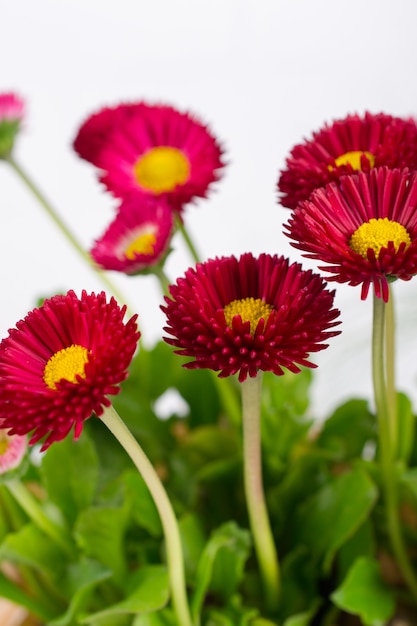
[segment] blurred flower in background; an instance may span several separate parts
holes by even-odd
[[[300,201],[307,199],[313,191],[342,176],[360,170],[367,172],[373,168],[385,165],[391,168],[399,168],[408,167],[414,170],[417,166],[417,125],[413,119],[403,119],[382,113],[374,115],[367,111],[363,116],[351,115],[326,125],[314,134],[311,139],[295,146],[286,160],[286,167],[281,171],[278,183],[278,189],[280,193],[280,203],[287,208],[294,209]]]
[[[5,158],[12,150],[16,136],[19,132],[24,115],[24,102],[15,92],[9,92],[0,94],[0,158]]]
[[[82,124],[73,143],[74,149],[80,156],[101,170],[100,181],[118,198],[134,191],[146,196],[166,195],[173,209],[180,212],[184,205],[196,197],[205,197],[210,185],[219,178],[223,166],[221,146],[205,125],[189,113],[182,113],[168,105],[149,105],[143,101],[104,108],[92,115]]]

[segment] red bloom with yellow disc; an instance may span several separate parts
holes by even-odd
[[[98,265],[107,270],[113,270],[126,273],[130,275],[149,270],[154,266],[162,262],[167,255],[173,229],[173,218],[171,209],[164,198],[149,198],[136,194],[132,194],[129,198],[122,202],[117,215],[102,237],[96,241],[91,251],[91,256]]]
[[[32,432],[31,445],[47,436],[43,444],[44,450],[53,442],[63,439],[73,427],[75,439],[81,434],[84,421],[94,413],[99,417],[103,412],[103,408],[110,405],[109,395],[117,394],[120,389],[119,385],[127,376],[127,370],[135,351],[140,334],[137,328],[136,315],[124,324],[125,307],[120,308],[114,298],[107,302],[105,293],[87,295],[84,291],[79,299],[72,290],[65,295],[57,295],[45,301],[42,307],[33,310],[10,331],[8,336],[0,344],[0,428],[9,430],[9,435],[24,435]]]
[[[389,297],[389,282],[397,278],[409,281],[417,272],[417,174],[405,170],[383,168],[374,169],[368,173],[360,173],[343,177],[338,181],[314,192],[308,201],[300,203],[285,227],[294,247],[303,251],[305,257],[323,261],[328,264],[319,268],[332,274],[327,279],[356,286],[362,284],[361,299],[367,298],[370,286],[374,286],[375,295],[387,301]]]
[[[122,198],[133,191],[152,196],[166,195],[175,210],[180,211],[184,205],[197,197],[205,197],[210,185],[219,178],[223,163],[221,159],[222,151],[218,142],[205,125],[191,114],[181,112],[168,105],[152,105],[140,102],[105,108],[89,117],[80,128],[73,145],[80,157],[88,161],[101,170],[100,179],[115,196]]]
[[[336,180],[341,176],[359,171],[369,172],[373,167],[386,166],[393,168],[404,168],[417,169],[417,125],[413,119],[404,119],[387,115],[382,113],[373,115],[367,112],[364,116],[350,115],[343,119],[337,120],[314,133],[312,139],[295,146],[286,161],[286,168],[281,172],[278,184],[281,205],[293,210],[300,201],[308,199],[314,190]]]
[[[324,342],[339,332],[326,330],[340,323],[333,321],[339,316],[339,310],[332,308],[334,293],[328,291],[322,278],[310,271],[304,271],[298,263],[290,264],[287,258],[263,254],[256,258],[248,252],[238,259],[233,256],[213,259],[191,268],[175,284],[170,286],[170,297],[165,297],[166,305],[161,308],[167,316],[168,326],[164,329],[170,336],[164,340],[176,348],[176,353],[194,358],[184,366],[190,368],[208,368],[220,372],[219,377],[226,377],[238,373],[240,383],[248,377],[255,377],[260,370],[282,375],[285,368],[293,372],[300,372],[300,366],[315,367],[309,360],[309,353],[321,350],[328,346]]]

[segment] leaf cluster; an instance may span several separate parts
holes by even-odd
[[[168,346],[160,341],[151,349],[142,348],[132,363],[130,374],[114,404],[161,476],[178,516],[184,550],[187,582],[194,622],[203,626],[342,626],[350,624],[384,626],[399,607],[416,611],[392,560],[387,537],[376,452],[376,419],[363,399],[350,399],[318,426],[308,410],[312,371],[282,376],[264,375],[262,414],[263,469],[266,497],[273,531],[282,566],[283,590],[278,614],[265,615],[257,565],[250,534],[243,490],[241,424],[223,409],[221,385],[228,385],[228,396],[239,404],[239,384],[233,379],[217,381],[209,370],[186,371]],[[52,446],[40,459],[34,455],[22,478],[39,505],[67,539],[68,549],[54,543],[13,499],[5,484],[0,486],[0,559],[4,566],[0,578],[0,594],[28,608],[44,625],[58,626],[176,626],[169,604],[169,588],[161,523],[147,487],[122,448],[97,418],[91,417],[77,443],[67,439]],[[413,447],[415,423],[407,397],[398,396],[402,447],[397,468],[404,530],[412,555],[417,549],[417,450]]]

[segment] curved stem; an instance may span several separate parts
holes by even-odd
[[[385,376],[385,304],[382,299],[374,296],[373,330],[372,343],[372,361],[373,381],[376,411],[377,412],[381,471],[385,501],[385,507],[387,519],[387,528],[392,549],[398,565],[406,582],[413,594],[417,598],[417,578],[410,563],[406,548],[404,544],[399,517],[399,505],[396,481],[395,460],[391,437],[391,420]]]
[[[195,263],[199,263],[200,261],[199,255],[190,237],[188,232],[179,216],[176,216],[176,225],[178,232],[179,230]]]
[[[33,522],[68,555],[73,556],[74,549],[71,543],[58,525],[53,522],[44,512],[38,502],[23,483],[18,480],[9,480],[4,484],[24,511]]]
[[[39,189],[22,168],[14,159],[11,155],[3,158],[11,167],[35,197],[39,203],[61,232],[83,259],[99,276],[103,283],[116,298],[120,304],[125,304],[125,299],[104,271],[100,270],[91,257],[74,235],[65,224],[58,214]],[[134,309],[130,308],[130,312]]]
[[[281,585],[278,556],[272,533],[266,505],[262,479],[261,438],[260,417],[262,376],[260,372],[255,378],[248,378],[242,384],[242,411],[243,433],[244,471],[244,484],[250,524],[264,588],[267,606],[270,611],[276,610],[278,605]]]
[[[120,443],[132,460],[147,485],[159,513],[165,537],[170,584],[173,606],[179,626],[192,626],[186,590],[183,555],[178,524],[172,506],[164,488],[154,468],[138,443],[112,406],[106,409],[100,418]]]

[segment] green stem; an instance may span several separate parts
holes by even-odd
[[[5,483],[5,485],[14,498],[32,521],[51,539],[67,554],[72,557],[74,553],[74,549],[71,543],[58,525],[53,522],[44,512],[42,508],[34,497],[21,481],[17,480],[10,480]]]
[[[412,567],[404,544],[399,517],[399,505],[396,481],[396,472],[394,452],[391,440],[391,420],[385,376],[386,371],[385,358],[385,304],[382,299],[374,296],[373,330],[372,345],[372,363],[374,394],[378,423],[381,473],[385,500],[385,507],[387,519],[387,528],[392,549],[398,565],[407,584],[412,593],[417,597],[417,579]]]
[[[112,406],[106,409],[100,418],[120,443],[132,460],[146,483],[159,513],[165,537],[170,584],[173,606],[179,626],[192,626],[191,618],[187,598],[183,556],[180,533],[177,521],[172,506],[164,488],[154,468],[138,443]]]
[[[194,245],[188,232],[184,225],[184,224],[179,216],[176,216],[176,228],[180,232],[193,259],[196,263],[200,263],[200,258],[195,246]]]
[[[163,269],[160,265],[156,265],[153,271],[155,275],[158,279],[160,284],[163,295],[169,295],[169,285],[171,284],[168,278]]]
[[[390,289],[389,299],[386,305],[385,336],[386,348],[386,378],[387,398],[389,409],[390,422],[389,424],[391,445],[395,458],[398,444],[397,406],[397,401],[395,377],[395,316],[393,290]]]
[[[243,434],[244,470],[244,484],[250,524],[264,588],[267,606],[270,611],[276,610],[278,606],[280,593],[280,572],[278,556],[271,528],[267,510],[263,486],[262,475],[261,442],[261,427],[260,420],[262,376],[260,372],[255,378],[248,378],[242,385],[242,412]]]
[[[46,199],[40,190],[22,168],[11,155],[3,158],[11,167],[35,197],[39,203],[61,232],[88,265],[91,268],[98,274],[103,283],[116,298],[120,304],[124,303],[125,299],[114,284],[108,277],[104,271],[100,270],[88,253],[69,229],[52,206]],[[130,307],[130,311],[134,310]]]

